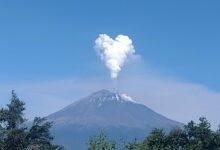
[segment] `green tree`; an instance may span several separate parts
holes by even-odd
[[[149,150],[159,150],[163,149],[163,150],[167,149],[167,140],[165,132],[161,129],[156,129],[158,128],[154,129],[153,129],[149,136],[144,140],[143,145],[144,149]]]
[[[11,99],[10,104],[7,105],[7,108],[2,108],[0,111],[0,117],[1,131],[2,149],[13,150],[17,150],[24,149],[26,145],[25,136],[26,138],[26,131],[25,133],[26,128],[22,127],[21,126],[22,122],[23,124],[25,120],[23,116],[23,111],[25,110],[24,106],[25,104],[21,101],[19,99],[16,94],[12,90],[12,95]]]
[[[47,122],[45,118],[42,118],[36,117],[34,120],[32,125],[26,137],[26,138],[28,142],[28,149],[48,150],[58,149],[62,149],[62,147],[54,145],[50,142],[53,140],[53,136],[51,136],[50,131],[51,126],[52,128],[52,124],[51,122]]]
[[[180,128],[173,128],[167,136],[167,147],[168,149],[177,150],[182,150],[184,147],[188,142],[187,136],[185,132],[186,131],[184,131]]]
[[[89,143],[88,150],[114,150],[116,149],[116,145],[115,142],[107,140],[107,139],[103,132],[100,133],[100,134],[90,139]]]
[[[214,134],[214,143],[216,147],[216,150],[220,150],[220,125],[219,127],[215,133]]]
[[[206,118],[202,117],[198,120],[201,121],[197,124],[192,121],[188,123],[188,124],[184,126],[184,128],[187,134],[188,142],[185,147],[185,149],[205,150],[213,150],[218,148],[219,146],[216,144],[215,139],[218,138],[214,135],[217,134],[211,130],[211,126],[209,122],[208,122]]]
[[[52,150],[61,149],[63,148],[52,144],[53,137],[51,135],[49,131],[49,128],[50,130],[52,123],[48,122],[43,118],[35,118],[33,122],[33,125],[29,128],[25,127],[25,122],[26,120],[23,113],[25,109],[25,105],[17,96],[13,90],[12,92],[12,96],[10,102],[7,106],[7,107],[1,109],[0,112],[0,149],[5,150],[26,150],[24,149],[31,150]]]

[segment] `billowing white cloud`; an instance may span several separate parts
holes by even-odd
[[[100,34],[98,38],[95,41],[95,48],[102,61],[104,61],[106,67],[110,70],[111,76],[112,79],[116,79],[118,75],[119,71],[120,72],[126,61],[133,57],[134,59],[135,55],[135,50],[131,40],[128,36],[124,35],[119,35],[114,39],[105,34]]]

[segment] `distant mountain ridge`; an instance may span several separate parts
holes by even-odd
[[[169,119],[155,112],[144,105],[137,102],[130,97],[125,94],[114,93],[107,90],[101,90],[94,93],[89,96],[77,101],[61,110],[52,114],[47,117],[49,120],[54,122],[54,126],[52,131],[56,137],[55,140],[57,144],[62,144],[70,149],[86,149],[86,143],[90,137],[96,134],[101,130],[107,133],[110,137],[115,138],[124,138],[129,139],[142,138],[146,136],[153,128],[162,128],[168,130],[176,126],[182,126],[182,124],[175,121]]]

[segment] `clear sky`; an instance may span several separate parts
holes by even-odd
[[[186,0],[182,1],[172,0],[156,0],[152,1],[144,0],[113,0],[109,1],[105,0],[67,0],[63,1],[53,0],[39,0],[35,1],[25,0],[9,0],[0,2],[0,83],[4,85],[20,83],[28,83],[54,80],[64,80],[68,78],[87,78],[108,75],[106,70],[94,51],[94,41],[100,33],[105,33],[113,37],[122,34],[128,35],[133,41],[137,53],[142,56],[142,67],[146,71],[151,70],[160,76],[167,77],[177,78],[183,82],[201,85],[213,92],[220,93],[220,71],[219,67],[220,63],[220,1],[216,0],[211,1],[203,0]],[[175,119],[178,117],[168,113],[167,115]],[[152,103],[152,107],[157,110],[157,106]],[[1,90],[4,91],[5,87],[1,85]],[[1,101],[1,105],[6,102]],[[165,110],[160,113],[167,112]]]

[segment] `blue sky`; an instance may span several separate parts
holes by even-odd
[[[157,0],[153,1],[141,0],[134,1],[130,0],[113,0],[109,1],[97,0],[90,1],[80,0],[77,1],[73,0],[60,1],[52,0],[45,1],[41,0],[35,1],[19,0],[21,1],[0,1],[0,66],[1,70],[0,77],[0,82],[4,85],[17,85],[7,87],[1,86],[2,91],[7,91],[12,87],[17,87],[18,93],[20,88],[17,83],[26,85],[28,82],[29,88],[31,83],[64,80],[71,78],[78,78],[85,79],[97,77],[107,78],[108,74],[107,70],[97,56],[93,49],[94,41],[100,33],[105,33],[113,37],[122,34],[128,35],[133,41],[137,54],[142,55],[142,61],[137,72],[152,72],[160,77],[171,78],[178,81],[201,85],[211,91],[218,93],[220,92],[220,72],[219,68],[220,58],[220,1],[195,0],[193,1],[187,0],[183,1],[169,0]],[[58,101],[62,106],[71,102]],[[25,93],[20,92],[22,96],[25,97]],[[157,109],[157,106],[152,104],[153,108]],[[3,105],[6,101],[2,101],[0,104]],[[1,91],[2,95],[8,95]],[[167,115],[176,118],[168,113]],[[160,113],[165,113],[165,110]]]

